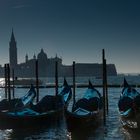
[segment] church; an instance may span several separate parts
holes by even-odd
[[[58,75],[62,77],[71,77],[72,75],[72,65],[63,65],[62,63],[62,59],[56,56],[53,58],[48,58],[47,54],[45,53],[43,49],[42,48],[36,57],[34,54],[32,59],[28,59],[28,55],[26,53],[25,58],[25,62],[18,64],[17,43],[14,34],[13,30],[12,28],[11,39],[10,37],[9,48],[9,58],[10,68],[13,69],[14,69],[16,78],[17,77],[25,78],[30,77],[35,77],[35,63],[36,59],[38,60],[39,72],[39,77],[54,77],[55,73],[55,63],[57,60],[58,64]],[[80,77],[87,76],[94,76],[101,77],[102,75],[102,64],[94,63],[76,63],[75,68],[76,66],[76,76],[82,76]],[[116,76],[117,74],[116,68],[114,64],[107,64],[107,72],[109,76]],[[0,71],[0,76],[3,77],[4,70],[1,66]]]
[[[35,54],[34,54],[32,59],[28,59],[28,55],[26,54],[25,58],[25,62],[18,64],[17,49],[17,45],[13,30],[12,31],[11,38],[9,44],[9,56],[10,68],[13,69],[14,69],[16,77],[35,77],[35,64],[36,58],[38,61],[39,71],[39,75],[40,77],[51,76],[51,77],[54,76],[55,64],[56,60],[58,63],[58,68],[59,70],[62,65],[62,59],[56,56],[57,57],[52,58],[48,58],[46,54],[42,48],[36,57]]]

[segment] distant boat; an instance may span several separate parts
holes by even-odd
[[[2,112],[0,112],[0,126],[8,128],[28,127],[31,127],[42,124],[51,120],[54,120],[60,116],[63,115],[63,111],[66,106],[67,108],[67,106],[72,95],[71,90],[65,79],[64,82],[64,83],[62,88],[58,95],[54,96],[52,95],[48,95],[42,98],[36,105],[30,104],[30,107],[22,108],[24,109]]]
[[[127,82],[125,78],[124,77],[124,82],[123,86],[124,86],[121,94],[120,97],[118,104],[119,112],[121,119],[122,125],[129,128],[139,128],[140,126],[140,93],[130,86]]]
[[[101,121],[102,115],[102,99],[101,95],[93,86],[89,80],[89,85],[87,90],[84,95],[83,98],[79,99],[73,106],[72,111],[71,111],[67,108],[65,111],[66,120],[67,124],[69,130],[74,130],[82,128],[86,128],[90,126],[98,126],[99,122]]]
[[[22,85],[20,86],[24,85],[22,86],[27,85],[32,85],[30,84],[35,85],[36,84],[36,80],[34,79],[15,79],[14,82],[15,85]],[[39,85],[42,85],[43,83],[40,79],[39,81]],[[11,86],[13,83],[13,81],[10,81]]]

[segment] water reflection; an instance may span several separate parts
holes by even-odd
[[[121,90],[120,88],[110,88],[109,91],[109,113],[107,119],[106,126],[100,125],[97,129],[91,128],[86,129],[84,130],[80,130],[80,129],[74,132],[68,132],[65,120],[63,117],[58,121],[51,123],[47,123],[45,126],[43,125],[34,128],[18,129],[14,129],[0,130],[0,140],[33,140],[31,139],[38,140],[139,140],[140,138],[140,131],[134,131],[126,129],[124,129],[121,125],[119,118],[118,110],[117,105]],[[54,94],[54,89],[41,89],[40,92],[40,99],[47,94]],[[20,97],[21,96],[29,90],[27,89],[15,89],[16,91],[16,97]],[[77,99],[81,97],[81,94],[86,90],[84,89],[77,89],[76,93],[77,97]],[[0,88],[0,96],[4,97],[4,90]],[[102,92],[102,88],[98,90]]]
[[[81,129],[71,132],[69,132],[69,137],[70,135],[71,140],[91,140],[96,139],[97,140],[104,139],[104,128],[102,127],[100,127],[96,129],[92,127],[90,128],[85,129]]]
[[[34,139],[39,140],[44,140],[42,139],[46,140],[59,139],[57,140],[61,139],[63,140],[67,139],[67,131],[65,125],[64,120],[60,120],[62,121],[58,121],[47,123],[47,125],[42,125],[32,128],[23,128],[13,129],[1,130],[0,134],[1,133],[3,134],[0,138],[0,139],[17,140],[30,140]]]

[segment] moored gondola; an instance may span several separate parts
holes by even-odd
[[[6,99],[1,100],[0,103],[0,112],[14,110],[12,109],[17,109],[21,108],[26,107],[31,103],[32,103],[34,99],[36,96],[36,92],[33,86],[32,84],[28,92],[23,96],[19,98],[14,98],[10,100]]]
[[[0,112],[0,126],[7,128],[11,128],[26,127],[31,127],[45,123],[56,119],[60,116],[62,116],[64,108],[66,107],[68,103],[72,96],[71,89],[67,83],[65,79],[64,82],[62,89],[56,96],[51,95],[47,95],[44,97],[36,104],[35,105],[31,103],[30,106],[31,107],[26,107],[22,109],[10,111]]]
[[[124,127],[131,128],[140,128],[140,93],[135,89],[128,84],[125,78],[124,77],[124,82],[123,86],[124,86],[121,94],[120,97],[118,104],[119,112],[121,119],[122,124]]]
[[[89,80],[89,85],[87,90],[84,95],[83,98],[79,99],[73,106],[71,111],[67,108],[65,111],[66,120],[68,128],[68,130],[72,131],[75,130],[83,128],[88,128],[86,127],[92,126],[97,127],[99,123],[102,119],[102,99],[101,95],[93,86]]]

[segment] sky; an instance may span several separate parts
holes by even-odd
[[[63,59],[63,64],[67,65],[71,65],[74,60],[78,63],[101,63],[102,59],[102,49],[105,48],[107,63],[115,63],[118,73],[140,73],[140,4],[140,0],[0,0],[0,65],[9,62],[9,42],[11,34],[12,28],[14,29],[14,32],[17,43],[18,53],[18,63],[25,61],[25,56],[27,52],[29,59],[33,57],[34,54],[38,54],[42,47],[49,57],[55,57],[56,54]]]

